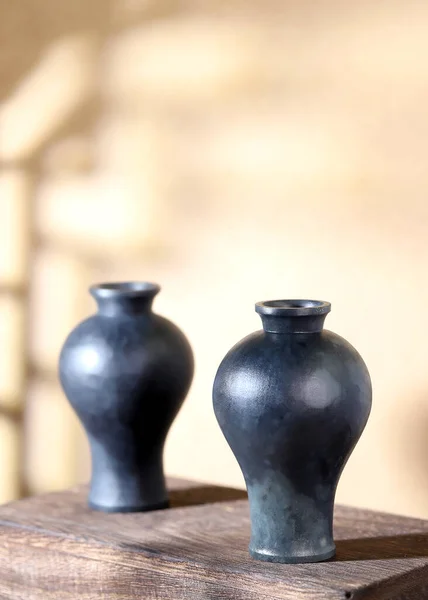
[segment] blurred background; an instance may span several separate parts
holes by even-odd
[[[338,494],[339,502],[428,518],[428,279],[428,135],[427,4],[421,0],[342,3],[338,0],[61,0],[0,0],[0,434],[0,502],[68,486],[89,478],[88,448],[82,430],[59,388],[56,371],[58,352],[68,332],[95,309],[86,287],[95,281],[139,279],[161,282],[163,290],[154,303],[156,310],[174,321],[188,334],[198,365],[192,390],[168,438],[165,461],[168,473],[194,479],[242,486],[240,471],[216,423],[211,406],[211,383],[220,360],[234,343],[261,325],[253,307],[257,300],[301,297],[328,300],[334,305],[326,325],[356,346],[366,361],[373,379],[374,401],[370,422],[342,477]]]

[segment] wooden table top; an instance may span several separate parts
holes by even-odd
[[[304,599],[309,600],[419,600],[428,599],[428,521],[414,519],[340,506],[336,506],[335,523],[336,557],[328,562],[314,564],[286,565],[259,562],[250,558],[247,550],[250,530],[248,506],[244,491],[176,480],[170,480],[172,508],[148,513],[108,514],[92,511],[86,507],[86,488],[81,488],[29,498],[0,507],[0,599],[29,600],[278,600]]]

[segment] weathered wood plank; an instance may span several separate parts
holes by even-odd
[[[185,600],[213,599],[224,600],[290,600],[300,598],[307,600],[422,600],[428,597],[428,522],[338,506],[335,516],[336,559],[325,563],[298,565],[283,565],[254,561],[248,556],[249,526],[248,505],[243,491],[191,483],[171,482],[173,508],[149,513],[106,514],[89,510],[85,503],[86,490],[81,488],[25,500],[0,507],[0,598],[11,600],[74,600],[78,597],[82,600]]]

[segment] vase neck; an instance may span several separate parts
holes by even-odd
[[[124,282],[122,283],[107,283],[91,286],[90,291],[97,303],[98,309],[98,313],[104,316],[133,315],[151,314],[153,299],[160,290],[160,287],[156,284],[144,282]]]
[[[325,319],[331,308],[330,303],[321,301],[307,300],[273,300],[275,301],[258,302],[256,305],[256,311],[261,317],[264,331],[268,333],[282,334],[293,333],[314,333],[322,331]]]

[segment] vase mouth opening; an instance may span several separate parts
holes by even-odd
[[[326,301],[299,299],[283,299],[279,300],[273,300],[257,302],[255,306],[256,313],[263,315],[283,317],[324,315],[330,312],[331,308],[331,303]]]
[[[160,291],[160,287],[157,283],[134,281],[128,281],[126,282],[106,282],[92,285],[89,289],[90,292],[94,297],[99,298],[127,297],[152,298]]]

